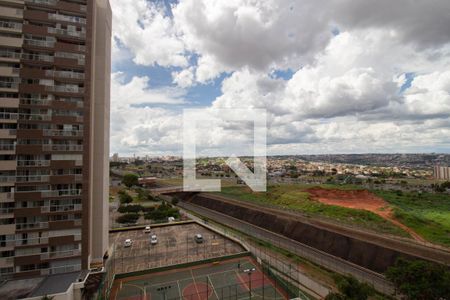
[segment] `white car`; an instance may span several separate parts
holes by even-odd
[[[124,243],[124,247],[131,247],[133,243],[131,239],[126,239]]]
[[[150,243],[153,245],[157,244],[158,240],[156,235],[152,235],[150,238]]]
[[[151,231],[151,227],[150,226],[146,226],[144,230],[144,233],[150,233]]]

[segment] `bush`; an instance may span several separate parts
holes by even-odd
[[[139,218],[139,215],[135,213],[129,213],[120,216],[116,218],[116,222],[118,223],[125,224],[135,224]]]
[[[156,221],[167,220],[168,216],[169,217],[179,218],[180,216],[179,210],[176,208],[172,208],[170,204],[163,202],[161,205],[145,214],[144,217],[146,219],[150,219]]]
[[[140,205],[122,205],[118,208],[118,212],[123,213],[137,213],[144,210],[144,207]]]
[[[120,191],[119,194],[119,200],[121,204],[127,204],[133,202],[133,198],[127,193],[124,191]]]
[[[408,260],[403,258],[399,258],[394,265],[387,270],[386,274],[386,278],[392,282],[396,288],[398,292],[406,297],[406,299],[424,299],[431,300],[448,299],[448,295],[450,295],[450,272],[447,267],[433,263],[428,262],[421,260]]]
[[[331,293],[326,296],[325,300],[366,300],[370,296],[374,294],[374,289],[366,283],[362,283],[353,277],[349,276],[339,276],[335,279],[339,292],[340,293]]]

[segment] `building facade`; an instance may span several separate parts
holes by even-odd
[[[108,248],[108,196],[109,116],[111,25],[111,11],[108,0],[0,0],[0,279],[49,275],[82,270],[101,265]]]
[[[440,166],[435,166],[434,169],[434,178],[440,180],[450,180],[450,167]]]

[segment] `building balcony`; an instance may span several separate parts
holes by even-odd
[[[21,98],[20,100],[20,104],[24,105],[28,105],[45,106],[49,106],[52,104],[52,100],[48,99],[29,98]]]
[[[65,151],[69,152],[74,151],[83,151],[83,145],[68,145],[60,144],[62,145],[56,144],[44,144],[46,145],[42,145],[42,150],[45,151]]]
[[[0,121],[9,120],[18,120],[18,113],[10,113],[0,112]]]
[[[60,137],[82,137],[83,135],[83,131],[77,130],[70,130],[72,131],[66,130],[43,130],[43,136]]]
[[[9,31],[14,32],[21,32],[23,23],[21,23],[10,21],[0,21],[0,29]]]
[[[10,202],[14,202],[14,193],[0,193],[0,203]]]
[[[20,69],[18,68],[4,66],[0,66],[0,76],[7,77],[18,77]]]
[[[77,16],[70,16],[57,14],[53,13],[49,13],[48,15],[48,19],[51,20],[67,22],[76,23],[85,25],[86,23],[86,18],[82,18]]]
[[[24,120],[41,121],[50,121],[52,120],[52,116],[47,114],[19,114],[19,120]]]
[[[11,214],[13,213],[15,208],[11,207],[7,208],[0,208],[0,214]]]
[[[0,51],[0,58],[11,59],[12,61],[16,61],[21,59],[22,55],[23,54],[15,52],[10,50],[2,49]]]
[[[83,73],[67,71],[60,71],[46,70],[45,74],[47,77],[60,78],[75,79],[84,80],[85,78],[85,74]]]
[[[17,90],[19,85],[19,83],[17,82],[10,82],[0,81],[0,89],[6,89]]]
[[[42,62],[53,63],[54,61],[54,57],[49,55],[39,54],[24,53],[21,55],[21,59],[25,60],[34,61],[38,61]]]
[[[39,40],[29,39],[25,39],[24,41],[24,45],[27,45],[35,47],[50,48],[54,48],[55,44],[55,42],[53,41]]]
[[[16,149],[16,145],[10,144],[0,144],[0,154],[2,151],[7,152],[14,152]]]
[[[69,189],[67,190],[58,190],[42,191],[41,193],[42,197],[55,197],[74,196],[80,196],[82,192],[82,190],[80,189]]]
[[[17,130],[15,129],[0,129],[0,138],[15,138],[17,134]]]
[[[0,225],[0,231],[2,235],[11,235],[15,234],[16,224],[6,224],[4,225]]]
[[[46,167],[50,166],[50,160],[18,160],[17,162],[17,166],[20,167]]]
[[[48,237],[41,237],[39,238],[32,238],[17,240],[15,240],[15,246],[22,246],[39,245],[43,245],[48,244],[49,240]]]
[[[26,0],[25,2],[29,4],[44,5],[51,6],[55,6],[58,2],[58,0]]]
[[[84,93],[84,88],[68,86],[60,85],[61,86],[55,85],[57,86],[46,86],[45,89],[46,91],[53,92],[74,93]]]
[[[16,176],[16,181],[19,183],[23,183],[40,182],[48,182],[50,177],[48,176],[50,175],[34,175],[30,176]]]
[[[48,222],[38,222],[36,223],[19,223],[15,224],[16,228],[16,230],[28,230],[41,229],[45,229],[49,227],[49,226]]]
[[[41,208],[41,212],[43,213],[58,212],[77,211],[81,211],[82,209],[82,205],[80,204],[70,204],[72,205],[68,205],[50,206],[42,206]]]
[[[0,176],[0,183],[14,183],[16,180],[16,176]]]
[[[82,39],[85,39],[86,37],[86,33],[83,31],[71,31],[64,29],[49,27],[48,26],[47,31],[48,33],[57,35],[61,35],[67,37]]]
[[[80,256],[81,254],[81,250],[75,249],[74,250],[70,250],[54,252],[41,253],[40,256],[41,260],[45,260],[59,258],[63,258],[76,256]]]

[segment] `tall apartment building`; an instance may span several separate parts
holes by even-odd
[[[450,180],[450,167],[442,166],[435,166],[434,169],[434,178],[440,180]]]
[[[103,257],[108,247],[108,206],[109,106],[111,22],[111,11],[108,0],[0,0],[0,279],[56,274],[88,269],[103,262]]]

